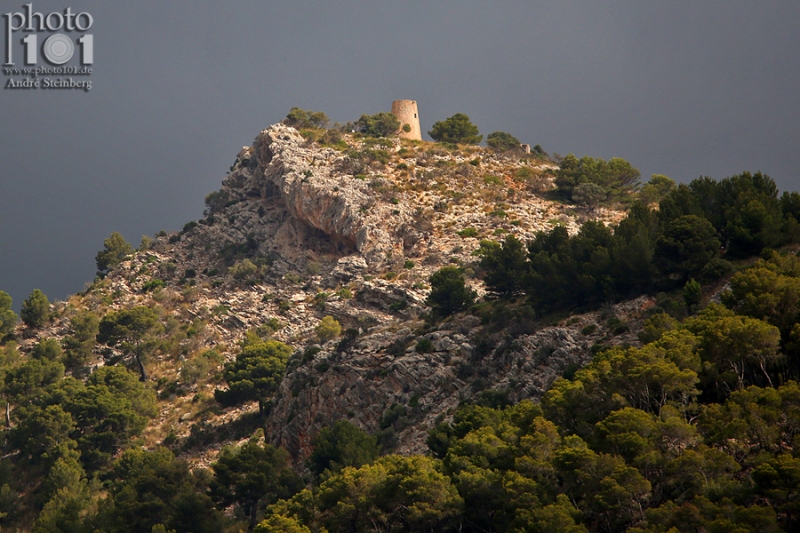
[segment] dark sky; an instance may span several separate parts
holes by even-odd
[[[331,1],[150,1],[121,2],[32,0],[35,12],[85,11],[92,14],[95,56],[92,90],[1,90],[0,104],[0,288],[12,294],[16,309],[34,287],[59,300],[82,289],[94,276],[94,257],[111,231],[119,231],[132,243],[161,229],[174,230],[201,216],[204,196],[217,188],[241,146],[250,144],[259,130],[282,119],[292,106],[323,111],[340,122],[390,109],[393,99],[417,99],[423,130],[457,112],[467,113],[484,134],[501,129],[553,153],[627,158],[647,177],[658,172],[684,182],[705,174],[718,179],[746,170],[767,172],[782,189],[800,190],[798,151],[800,136],[800,2],[727,0],[682,2],[600,1]],[[22,10],[22,0],[3,3],[2,13]],[[14,44],[16,66],[22,66],[22,44]]]

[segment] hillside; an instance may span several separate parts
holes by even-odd
[[[713,476],[748,475],[760,464],[746,453],[736,455],[706,421],[708,406],[720,406],[749,386],[772,388],[797,378],[795,288],[800,194],[779,195],[768,177],[746,173],[719,182],[703,179],[677,187],[666,177],[655,178],[636,194],[637,172],[625,161],[567,157],[558,164],[543,154],[381,137],[315,128],[298,130],[280,122],[259,133],[252,146],[241,148],[220,189],[208,195],[204,217],[178,231],[144,238],[137,251],[114,234],[98,254],[99,275],[84,291],[52,306],[36,290],[24,304],[20,324],[0,297],[5,454],[0,466],[0,520],[22,531],[66,531],[59,520],[87,531],[218,531],[255,524],[267,503],[297,495],[269,511],[275,520],[289,523],[263,531],[293,531],[290,521],[320,532],[340,519],[315,492],[348,481],[335,474],[341,466],[363,467],[346,475],[379,475],[367,468],[419,470],[453,499],[423,529],[484,531],[538,531],[522,510],[534,506],[571,531],[618,531],[646,525],[645,508],[690,501],[714,518],[718,510],[697,502],[700,495],[716,505],[730,494],[721,488],[678,490],[671,475],[689,453],[708,454]],[[240,461],[261,454],[281,486],[248,500],[225,475]],[[322,444],[335,427],[365,456],[318,468]],[[149,515],[135,505],[165,471],[177,488],[153,501],[182,496]],[[755,253],[764,253],[759,279],[774,279],[769,289],[748,278]],[[401,527],[387,517],[376,518],[386,530],[418,530],[404,514]],[[765,312],[765,294],[781,290],[786,297]],[[736,505],[763,505],[741,487]],[[558,463],[579,448],[589,463]],[[300,513],[292,505],[318,509],[322,518]],[[586,467],[586,485],[568,476]],[[605,501],[620,483],[616,508]],[[787,246],[782,257],[767,248]],[[604,201],[578,202],[593,194]],[[363,531],[365,524],[340,529]]]
[[[246,332],[267,325],[271,337],[289,344],[306,356],[284,381],[265,424],[271,441],[286,447],[298,462],[307,456],[310,438],[323,426],[345,417],[369,431],[377,431],[383,413],[396,404],[405,406],[415,397],[415,413],[398,438],[399,450],[423,451],[425,432],[435,420],[480,389],[513,385],[515,399],[539,395],[569,366],[584,363],[601,331],[587,338],[578,332],[597,317],[590,313],[566,328],[553,327],[519,338],[515,349],[498,360],[487,356],[498,348],[490,337],[477,338],[481,321],[473,316],[427,329],[422,321],[430,274],[449,263],[476,268],[478,241],[511,233],[524,240],[559,223],[576,232],[582,212],[540,197],[552,179],[552,164],[535,158],[501,154],[476,147],[449,150],[437,144],[389,139],[355,139],[345,135],[338,150],[308,143],[292,128],[278,124],[260,133],[252,147],[242,148],[218,192],[211,194],[206,217],[176,234],[162,234],[85,291],[57,307],[59,318],[42,330],[19,327],[20,349],[28,352],[40,338],[62,338],[69,333],[69,320],[80,310],[89,310],[100,316],[112,311],[144,305],[157,308],[168,326],[169,349],[156,350],[146,366],[161,392],[160,416],[147,426],[146,443],[154,446],[170,432],[179,439],[187,437],[193,424],[207,429],[241,415],[241,409],[220,412],[213,399],[213,388],[220,386],[218,365],[190,381],[180,372],[204,350],[213,349],[230,361]],[[338,338],[318,346],[314,329],[323,316],[334,316],[345,329],[358,330],[358,337],[343,351]],[[112,348],[96,346],[93,366],[122,355]],[[613,311],[626,321],[645,305],[637,303]],[[431,354],[417,354],[414,348],[422,337],[434,341]],[[614,223],[623,215],[602,209],[593,215]],[[200,453],[206,465],[223,441]],[[535,356],[558,348],[559,352],[544,363]],[[235,269],[247,260],[256,269],[240,274]],[[482,294],[481,280],[472,277],[471,284]],[[458,375],[464,364],[470,364],[470,376]],[[465,228],[475,228],[474,236],[458,236]]]

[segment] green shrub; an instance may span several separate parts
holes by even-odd
[[[229,386],[228,390],[216,389],[215,394],[216,400],[223,405],[228,406],[240,404],[249,401],[257,400],[259,404],[259,413],[263,415],[268,400],[278,388],[282,380],[289,357],[292,353],[291,347],[277,340],[260,341],[244,346],[234,362],[226,364],[223,376]]]
[[[394,114],[386,112],[383,112],[372,115],[362,115],[355,124],[360,132],[368,136],[375,137],[387,137],[397,133],[400,128],[400,121]]]
[[[682,293],[687,308],[691,311],[697,307],[702,302],[702,286],[692,277],[684,286]]]
[[[654,314],[646,320],[641,330],[637,335],[639,339],[644,345],[659,340],[665,332],[674,330],[679,327],[680,323],[662,310]]]
[[[431,290],[426,302],[431,306],[435,314],[441,316],[448,316],[454,313],[465,309],[473,303],[476,295],[466,284],[463,273],[459,267],[449,266],[441,269],[434,273],[429,279]]]
[[[625,332],[629,331],[629,327],[626,323],[617,317],[612,317],[607,320],[606,325],[613,335],[618,335]]]
[[[435,141],[453,143],[472,144],[476,144],[480,143],[483,137],[479,133],[478,128],[472,123],[467,115],[461,113],[457,113],[443,121],[433,123],[432,131],[427,132]]]
[[[349,299],[353,297],[352,291],[347,288],[343,288],[336,292],[336,295],[343,299]]]
[[[407,308],[408,304],[407,300],[402,300],[394,302],[389,306],[391,310],[396,312],[401,311]]]
[[[246,258],[229,269],[229,274],[238,280],[246,279],[255,275],[258,271],[258,267],[253,262]]]
[[[262,338],[267,338],[284,327],[284,324],[277,318],[274,317],[267,320],[267,321],[256,328],[255,327],[255,331],[258,336]]]
[[[155,278],[149,281],[144,284],[142,288],[143,292],[148,292],[153,291],[160,288],[162,288],[167,284],[163,280]]]
[[[512,234],[507,236],[502,244],[492,241],[482,241],[478,253],[482,257],[480,265],[486,272],[485,282],[487,290],[499,296],[510,297],[523,292],[525,280],[528,274],[527,247]]]
[[[337,320],[330,316],[325,316],[315,328],[315,332],[321,343],[324,343],[339,336],[342,330],[340,323]]]
[[[457,232],[456,231],[457,235],[463,238],[472,237],[476,237],[478,234],[478,230],[473,227],[469,227],[464,229]]]
[[[427,338],[421,338],[417,343],[414,350],[418,353],[431,353],[433,350],[432,341]]]
[[[201,354],[185,361],[182,365],[180,371],[181,382],[185,384],[192,385],[198,382],[199,380],[208,375],[211,368],[211,361]]]
[[[134,252],[133,247],[124,238],[119,232],[113,232],[110,237],[104,240],[104,249],[97,253],[95,259],[98,272],[98,275],[103,276],[107,274],[110,270],[126,259]]]
[[[720,249],[720,242],[712,225],[707,219],[694,215],[687,215],[676,218],[667,224],[662,235],[656,240],[654,259],[664,274],[668,275],[675,274],[680,275],[682,279],[687,280],[691,277],[699,274],[712,259],[719,255]]]
[[[205,198],[206,209],[204,211],[204,216],[210,216],[220,212],[227,206],[230,201],[230,193],[226,190],[222,189],[222,190],[211,192]]]
[[[576,204],[585,206],[591,208],[593,208],[599,205],[607,199],[607,193],[603,187],[595,183],[581,183],[574,188],[572,192],[572,199]]]
[[[80,312],[70,319],[70,324],[69,333],[62,341],[66,355],[64,361],[67,367],[74,368],[82,365],[88,361],[92,355],[92,351],[96,343],[96,337],[99,331],[99,317],[94,313],[90,311]]]
[[[212,314],[216,316],[221,316],[226,315],[230,311],[229,307],[223,304],[221,304],[214,306],[211,310]]]
[[[506,132],[498,131],[489,134],[487,137],[487,145],[492,148],[498,151],[506,151],[519,148],[521,143],[516,137]]]
[[[292,284],[298,284],[302,282],[303,281],[303,277],[299,274],[295,272],[288,272],[288,273],[284,275],[283,279],[289,283]]]
[[[376,161],[382,165],[386,165],[390,159],[390,155],[388,151],[381,149],[368,149],[360,153],[359,157],[367,161],[365,162],[371,163]]]
[[[535,175],[534,171],[528,167],[520,167],[514,172],[514,176],[518,179],[523,181],[527,181],[533,178]]]
[[[311,261],[307,264],[306,269],[307,273],[311,275],[315,275],[319,274],[322,268],[322,266],[319,262],[313,261]]]
[[[30,327],[41,327],[50,319],[50,304],[46,296],[40,289],[35,289],[23,303],[21,309],[20,316],[23,322]]]
[[[45,359],[49,361],[60,361],[63,357],[64,353],[60,345],[56,339],[48,338],[42,338],[39,342],[33,349],[31,355],[36,359]]]
[[[704,266],[700,273],[700,279],[705,282],[711,282],[716,281],[730,274],[733,270],[733,266],[729,261],[719,258],[713,258]]]
[[[328,124],[329,120],[325,113],[320,111],[316,111],[304,110],[294,106],[287,115],[283,122],[287,125],[298,129],[303,128],[323,128]]]

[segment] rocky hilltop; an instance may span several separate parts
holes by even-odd
[[[373,139],[347,135],[322,144],[281,123],[262,131],[251,146],[242,148],[219,190],[209,195],[203,220],[188,223],[181,232],[145,239],[137,252],[69,301],[55,304],[56,319],[38,331],[19,325],[20,349],[28,352],[41,337],[63,338],[70,333],[70,320],[85,309],[102,316],[111,311],[145,305],[158,310],[165,327],[161,343],[145,365],[158,391],[160,412],[146,430],[143,445],[171,444],[201,463],[210,462],[224,442],[248,437],[236,428],[255,407],[220,408],[212,392],[225,386],[220,376],[223,362],[234,358],[247,332],[284,341],[296,350],[263,424],[267,439],[286,448],[298,464],[309,454],[311,438],[323,427],[344,418],[381,437],[385,444],[405,453],[424,451],[426,431],[450,415],[458,403],[490,390],[514,400],[539,397],[554,379],[587,363],[597,341],[637,343],[635,337],[618,324],[636,322],[651,303],[646,297],[566,320],[544,323],[531,317],[514,317],[501,327],[480,309],[436,324],[424,321],[430,274],[447,265],[461,265],[477,294],[484,294],[476,252],[482,239],[500,239],[509,232],[526,241],[539,231],[562,225],[573,233],[587,217],[615,224],[624,214],[601,209],[590,213],[546,200],[542,194],[552,187],[553,162],[535,155],[397,139]],[[321,344],[314,329],[325,315],[337,319],[344,334]],[[122,358],[116,347],[97,345],[90,366],[109,364]],[[203,357],[210,350],[220,357]]]
[[[794,531],[792,494],[797,494],[800,354],[797,334],[800,311],[800,193],[782,194],[767,175],[745,173],[716,182],[704,177],[681,186],[658,174],[639,189],[639,172],[624,160],[525,153],[513,138],[499,145],[500,131],[489,135],[490,148],[398,138],[366,114],[357,134],[348,125],[324,129],[325,114],[295,109],[240,150],[220,189],[207,195],[203,217],[174,232],[143,238],[138,251],[114,232],[97,255],[98,276],[83,292],[53,306],[38,289],[23,302],[19,325],[10,296],[0,291],[0,406],[6,414],[0,470],[0,520],[4,530],[141,532],[300,531],[673,531],[680,524],[693,531]],[[601,205],[631,205],[626,213],[588,208]]]

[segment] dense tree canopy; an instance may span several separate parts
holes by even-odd
[[[41,507],[33,531],[65,531],[219,531],[233,519],[255,525],[265,511],[256,531],[461,531],[467,533],[536,531],[664,533],[678,531],[795,531],[797,522],[800,464],[793,453],[800,426],[800,386],[789,378],[798,366],[787,359],[797,341],[800,262],[796,254],[772,254],[734,275],[723,305],[713,304],[681,322],[662,313],[651,316],[641,334],[642,347],[618,346],[599,351],[585,367],[554,382],[538,406],[529,401],[492,407],[466,403],[430,432],[428,443],[433,457],[378,456],[376,439],[343,420],[323,430],[312,440],[314,451],[308,465],[317,476],[304,491],[299,477],[289,468],[287,453],[257,440],[222,450],[211,472],[190,467],[165,449],[124,448],[155,412],[153,392],[123,367],[100,367],[84,382],[64,375],[57,344],[44,338],[31,350],[35,357],[3,356],[3,396],[14,405],[6,449],[41,477],[37,490]],[[574,257],[592,256],[600,245],[613,248],[613,235],[600,225],[584,227],[576,241],[564,234],[545,235],[527,251],[557,251],[568,245]],[[1,509],[10,509],[21,496],[13,481],[0,489]],[[267,342],[250,336],[241,352],[260,353]],[[287,357],[291,350],[272,347]]]
[[[488,290],[499,295],[508,296],[519,294],[524,291],[528,269],[526,262],[527,254],[524,244],[510,234],[499,247],[494,241],[484,241],[480,250],[482,257],[480,265],[487,273],[484,280]]]
[[[640,172],[628,162],[620,158],[613,158],[607,161],[586,156],[579,159],[572,154],[568,154],[562,161],[556,173],[556,192],[563,198],[570,201],[577,201],[574,195],[577,188],[581,185],[590,183],[600,188],[605,193],[606,197],[617,200],[621,199],[639,187]],[[585,195],[587,191],[583,189],[578,189],[579,193]]]
[[[586,222],[576,235],[570,235],[565,228],[558,226],[549,231],[537,233],[527,245],[527,258],[510,237],[502,244],[483,240],[479,252],[485,282],[490,294],[503,297],[524,293],[535,310],[541,312],[580,309],[645,293],[655,293],[682,288],[693,278],[703,282],[713,282],[731,273],[732,265],[726,258],[736,259],[744,254],[758,253],[770,246],[800,241],[800,227],[792,215],[795,202],[789,194],[779,201],[774,183],[766,176],[746,173],[717,182],[704,177],[676,188],[667,177],[654,177],[654,182],[664,194],[657,210],[642,201],[635,202],[624,219],[613,228],[592,221]],[[578,191],[578,201],[582,192],[574,187],[593,184],[583,173],[598,174],[620,171],[620,176],[633,176],[633,172],[623,162],[607,163],[589,158],[581,160],[568,156],[562,163],[558,180],[562,190]],[[610,183],[634,183],[620,178],[597,182]],[[787,323],[781,327],[785,342]],[[785,216],[780,210],[787,206]]]
[[[707,263],[719,253],[720,245],[713,227],[706,219],[693,215],[685,215],[671,221],[666,227],[661,237],[657,240],[654,258],[662,271],[666,275],[677,274],[683,281],[699,274]]]
[[[86,469],[99,469],[130,439],[142,431],[148,418],[155,415],[155,397],[132,373],[121,367],[104,367],[97,370],[90,376],[86,384],[73,378],[63,378],[63,365],[43,359],[36,359],[19,366],[12,372],[7,373],[4,390],[18,404],[12,413],[13,428],[9,435],[9,441],[14,449],[18,449],[34,463],[53,464],[59,457],[72,457],[76,449],[80,454],[80,460]]]
[[[274,516],[281,516],[288,524],[306,523],[316,532],[321,526],[330,531],[349,532],[386,531],[455,531],[463,504],[462,499],[448,477],[440,471],[439,461],[421,456],[387,456],[360,468],[348,467],[327,479],[313,492],[304,490],[288,501],[275,504],[267,511]]]
[[[301,489],[302,483],[299,477],[289,466],[287,453],[282,449],[276,448],[268,444],[260,444],[254,439],[237,448],[225,448],[213,466],[214,478],[212,485],[212,494],[215,500],[224,507],[231,504],[239,505],[249,518],[251,530],[256,524],[258,508],[262,505],[271,503],[280,498],[287,498]]]
[[[318,476],[327,470],[337,472],[345,467],[351,466],[357,468],[374,461],[379,456],[380,450],[377,439],[346,420],[341,420],[328,427],[323,428],[312,441],[313,451],[310,456],[308,462],[309,467],[314,474]]]
[[[786,233],[788,216],[793,218],[791,196],[784,195],[788,200],[784,203],[778,199],[778,190],[773,180],[764,174],[747,172],[718,181],[705,177],[699,178],[686,185],[680,185],[668,193],[660,202],[659,217],[665,224],[683,215],[698,215],[709,221],[716,231],[722,246],[731,257],[743,257],[759,253],[764,247],[773,247],[792,236],[791,231]],[[787,211],[783,213],[783,205],[787,206]]]
[[[653,174],[648,182],[641,188],[639,196],[641,200],[648,204],[658,202],[673,190],[675,189],[676,185],[675,181],[664,175],[658,174]]]
[[[215,508],[213,502],[207,493],[210,479],[201,472],[192,473],[186,463],[176,459],[170,451],[162,448],[151,452],[135,448],[126,451],[116,462],[107,477],[110,485],[109,495],[103,502],[95,522],[104,530],[110,533],[125,532],[152,533],[159,524],[177,533],[217,533],[221,530],[222,516]]]

